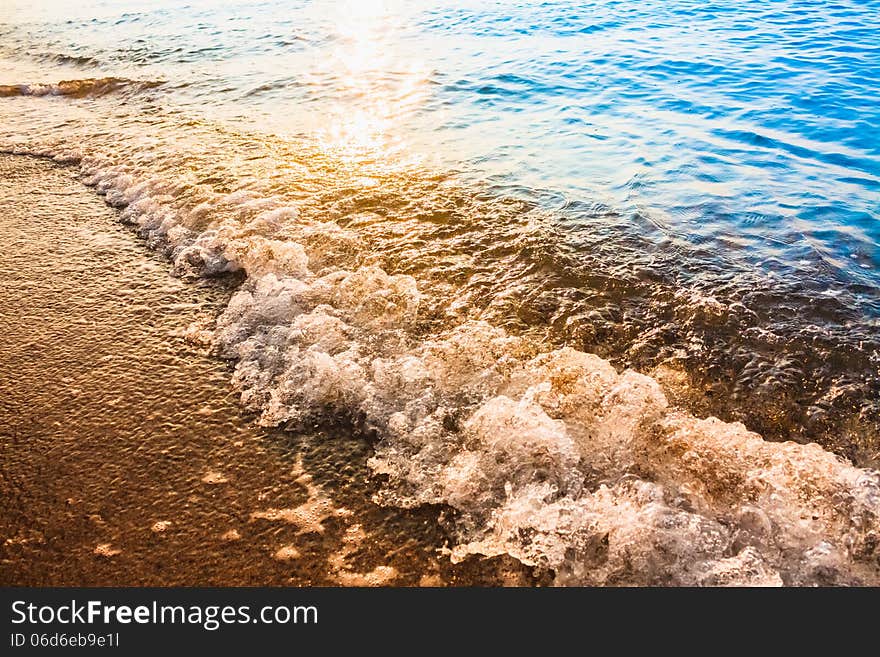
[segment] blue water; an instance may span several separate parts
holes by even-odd
[[[877,283],[880,260],[880,38],[880,3],[764,2],[713,3],[672,1],[520,4],[432,11],[422,24],[429,33],[462,34],[468,69],[445,77],[441,93],[451,105],[466,103],[469,127],[494,132],[493,125],[503,124],[507,138],[494,145],[489,158],[544,185],[578,195],[605,191],[615,203],[648,210],[673,235],[692,242],[713,241],[719,249],[749,249],[751,260],[771,269],[822,264],[853,280]]]
[[[667,239],[716,251],[734,261],[785,275],[807,275],[817,270],[844,282],[879,286],[880,274],[880,2],[771,1],[718,2],[625,0],[590,2],[429,2],[254,2],[173,4],[169,3],[7,3],[1,15],[4,54],[21,59],[62,55],[103,72],[166,80],[178,91],[172,102],[209,117],[282,133],[347,134],[346,120],[360,115],[359,130],[373,133],[367,147],[384,147],[386,156],[406,155],[492,181],[500,189],[551,200],[556,207],[601,203],[623,213],[643,217]]]

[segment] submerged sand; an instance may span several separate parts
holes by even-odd
[[[182,328],[212,319],[228,298],[235,281],[189,282],[170,277],[167,264],[118,223],[118,214],[79,182],[75,171],[37,158],[0,155],[0,236],[5,247],[0,270],[0,585],[406,585],[536,583],[532,574],[511,559],[470,560],[453,566],[442,552],[449,538],[437,518],[450,513],[437,507],[409,510],[382,508],[369,501],[376,488],[368,477],[369,444],[340,432],[294,433],[261,429],[243,415],[230,389],[228,366],[186,341]]]

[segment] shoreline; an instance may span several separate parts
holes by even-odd
[[[362,440],[317,429],[311,436],[260,428],[243,416],[230,385],[228,365],[195,349],[182,335],[188,324],[212,318],[232,291],[217,282],[185,282],[170,276],[167,263],[118,221],[118,213],[81,183],[75,170],[37,157],[0,154],[1,231],[15,244],[3,267],[8,284],[0,290],[0,325],[6,338],[0,354],[4,405],[0,409],[2,433],[0,579],[4,585],[528,585],[538,583],[527,568],[511,558],[469,559],[455,566],[439,552],[448,542],[435,506],[409,510],[376,506],[369,500],[376,488],[365,463],[372,449]]]
[[[22,299],[41,300],[23,330],[8,312],[6,335],[24,330],[18,351],[62,349],[52,371],[31,376],[33,401],[42,401],[44,380],[78,393],[73,411],[44,404],[36,417],[52,426],[64,460],[98,464],[89,471],[118,514],[99,509],[71,530],[79,498],[55,494],[54,507],[46,501],[46,473],[59,470],[53,461],[10,432],[4,457],[19,489],[3,496],[17,501],[20,524],[30,501],[43,511],[35,515],[73,548],[79,571],[46,550],[45,533],[12,533],[4,550],[33,551],[40,583],[61,572],[79,584],[106,581],[99,573],[123,573],[131,582],[318,585],[745,585],[864,584],[877,578],[874,562],[877,476],[813,445],[769,442],[739,424],[692,416],[670,403],[657,380],[568,347],[547,352],[484,322],[467,322],[414,347],[393,330],[413,320],[411,302],[419,297],[413,277],[390,276],[375,266],[312,275],[304,263],[311,257],[298,242],[285,247],[302,259],[300,276],[250,271],[260,260],[244,262],[249,277],[234,292],[211,275],[191,283],[170,277],[167,261],[154,254],[143,264],[143,245],[120,223],[138,224],[152,247],[160,214],[141,217],[124,192],[134,181],[116,172],[104,178],[82,166],[77,172],[38,160],[3,157],[7,225],[13,247],[9,271],[24,278],[23,292],[10,285],[0,307],[20,307]],[[217,260],[202,275],[236,269],[223,263],[260,254],[257,242],[191,244]],[[198,336],[213,323],[212,346],[222,358],[238,358],[231,382],[229,366],[196,352],[183,336]],[[367,413],[353,422],[387,430],[375,445],[337,418],[354,409]],[[99,375],[77,379],[63,369],[74,354],[92,363],[101,353]],[[260,423],[299,431],[258,430],[243,418],[229,387],[241,390],[243,407],[262,411]],[[56,338],[33,340],[48,328],[65,337],[72,318],[85,327],[70,344]],[[68,435],[89,403],[93,406],[77,442]],[[107,454],[107,416],[123,431]],[[158,418],[162,420],[146,445],[136,429]],[[358,338],[377,341],[380,351],[358,354]],[[338,413],[308,415],[327,402],[339,402]],[[457,397],[463,388],[475,393],[480,405]],[[183,526],[176,550],[168,537]],[[27,297],[29,285],[51,293]],[[204,406],[204,394],[227,409]],[[135,498],[134,505],[118,504],[120,494]],[[179,250],[172,260],[195,265]],[[62,470],[61,482],[83,483]],[[472,415],[448,415],[448,404]],[[29,565],[27,555],[4,562]],[[59,232],[58,216],[73,217]],[[107,196],[105,204],[82,183]],[[165,512],[170,500],[181,517]],[[87,224],[102,215],[101,227]]]

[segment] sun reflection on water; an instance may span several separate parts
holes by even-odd
[[[407,28],[401,12],[394,12],[394,3],[375,0],[366,2],[344,2],[333,9],[331,16],[335,45],[329,58],[320,64],[324,68],[320,76],[326,85],[331,85],[335,100],[329,112],[325,126],[314,132],[322,151],[345,162],[392,168],[411,165],[416,157],[413,153],[407,153],[407,143],[397,126],[423,106],[429,94],[429,70],[424,62],[401,56],[397,49],[400,33]]]

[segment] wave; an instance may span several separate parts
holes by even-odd
[[[29,56],[39,61],[48,62],[65,65],[70,65],[82,68],[98,68],[105,64],[95,57],[68,53],[45,52],[38,54],[34,53]]]
[[[83,67],[98,67],[102,64],[99,60],[93,57],[59,53],[45,55],[50,61],[61,64],[70,64]]]
[[[212,344],[219,355],[236,361],[233,380],[244,404],[269,425],[343,420],[377,442],[369,466],[384,483],[375,501],[405,507],[440,503],[455,508],[453,560],[475,555],[511,554],[521,562],[553,570],[558,585],[791,585],[880,583],[880,472],[859,468],[814,444],[767,442],[741,424],[697,417],[672,405],[656,379],[627,369],[621,372],[599,356],[508,331],[485,321],[447,315],[443,322],[432,321],[432,296],[415,276],[391,273],[373,263],[341,268],[342,254],[362,252],[368,247],[358,231],[303,214],[297,204],[250,189],[208,194],[177,180],[134,176],[128,168],[61,149],[30,152],[78,163],[86,183],[96,188],[154,246],[166,250],[177,274],[206,276],[239,271],[245,279],[213,326],[191,326],[190,338]]]
[[[138,91],[161,86],[165,82],[157,81],[131,80],[126,78],[112,77],[90,78],[61,81],[57,83],[47,83],[0,85],[0,97],[29,96],[63,96],[77,98],[102,96],[122,90]]]

